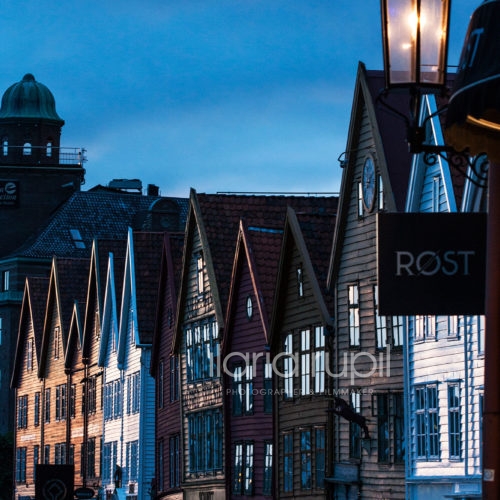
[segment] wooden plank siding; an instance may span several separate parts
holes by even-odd
[[[273,294],[282,235],[282,231],[265,233],[256,228],[250,231],[241,223],[236,250],[226,322],[227,327],[224,340],[223,359],[228,360],[224,393],[226,409],[225,416],[226,442],[227,498],[251,498],[262,499],[272,497],[272,466],[266,460],[266,446],[273,446],[273,431],[272,408],[265,408],[264,399],[273,400],[272,389],[266,397],[265,392],[265,363],[270,361],[267,336],[269,325],[268,309],[270,305],[268,297]],[[252,369],[251,383],[235,385],[234,373],[237,366],[244,370]],[[252,446],[251,469],[248,457],[237,457],[243,462],[236,464],[236,446],[241,446],[243,451],[248,451],[248,446]],[[250,399],[246,399],[247,395],[245,391],[251,391]],[[241,401],[252,401],[248,406]],[[266,478],[265,466],[269,467]],[[240,402],[235,407],[236,397]],[[260,257],[265,251],[265,259]],[[244,390],[239,397],[239,389]]]
[[[416,324],[422,317],[411,316],[407,318],[408,326],[408,412],[410,416],[408,424],[408,493],[413,498],[431,500],[459,491],[481,493],[482,416],[482,400],[484,389],[484,326],[484,316],[429,316],[425,319],[434,327],[424,335],[417,334]],[[410,184],[408,211],[423,212],[457,212],[462,204],[462,211],[483,206],[475,196],[481,197],[481,191],[467,180],[456,179],[450,166],[442,159],[433,165],[428,165],[418,156],[414,163],[412,177],[420,181]],[[432,386],[437,395],[436,408],[432,410],[437,415],[434,429],[438,433],[431,439],[428,431],[424,431],[427,440],[434,442],[432,454],[428,444],[422,445],[422,417],[429,409],[422,409],[422,400],[417,401],[417,391],[421,392]],[[434,119],[429,122],[432,126],[431,142],[436,143],[442,135],[440,120]],[[423,102],[424,112],[432,104],[434,97],[429,97]],[[457,390],[458,400],[449,398],[449,390]]]
[[[41,311],[45,310],[48,286],[49,282],[47,278],[28,278],[25,283],[20,320],[19,332],[14,363],[14,371],[11,386],[15,391],[15,409],[14,478],[16,491],[20,494],[35,496],[35,447],[37,451],[39,464],[41,459],[41,443],[42,439],[41,428],[41,396],[44,387],[43,380],[39,379],[38,374],[42,328],[42,324],[39,317]],[[24,464],[18,460],[24,455]]]
[[[157,318],[152,348],[152,357],[150,370],[156,384],[156,461],[155,486],[158,497],[176,500],[182,497],[180,486],[182,467],[181,427],[179,373],[179,356],[173,352],[173,341],[175,325],[175,318],[183,248],[184,234],[172,234],[166,233],[162,254]]]
[[[396,140],[386,132],[401,130],[387,120],[385,129],[381,126],[382,120],[395,119],[386,114],[382,116],[375,104],[372,93],[382,79],[379,72],[369,72],[360,64],[356,86],[348,143],[349,158],[343,174],[341,190],[341,207],[336,227],[330,272],[330,286],[334,286],[336,298],[336,323],[332,370],[335,375],[333,392],[351,406],[355,402],[360,403],[359,412],[365,419],[370,438],[363,439],[364,431],[341,415],[334,415],[334,462],[356,464],[359,468],[360,484],[351,486],[351,495],[360,495],[365,499],[392,498],[405,499],[405,462],[396,460],[396,451],[400,450],[399,431],[403,431],[399,424],[403,418],[403,406],[396,412],[396,400],[403,402],[403,346],[392,347],[391,342],[391,318],[387,318],[387,349],[380,349],[377,340],[375,288],[377,284],[377,266],[376,243],[377,235],[376,214],[379,209],[394,211],[403,198],[406,187],[404,176],[409,169],[409,157],[397,157],[397,152],[392,150]],[[374,160],[376,174],[375,187],[375,204],[371,211],[363,206],[360,214],[360,188],[364,163],[368,155]],[[359,345],[351,346],[349,324],[350,313],[348,292],[350,286],[356,286],[358,291]],[[328,479],[332,494],[345,499],[345,487],[333,478]],[[384,436],[378,434],[378,415],[383,411],[389,413],[383,427]],[[351,453],[351,427],[359,434],[356,453]],[[379,459],[379,440],[384,439],[388,431],[388,448],[384,448],[384,456]],[[387,410],[376,408],[379,395],[382,401],[387,401]],[[383,196],[383,208],[379,206],[379,196]],[[383,193],[379,192],[379,183],[383,184]],[[395,434],[398,428],[398,445]]]

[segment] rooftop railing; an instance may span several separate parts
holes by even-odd
[[[8,145],[4,143],[2,149],[0,149],[0,163],[42,164],[49,165],[67,165],[82,166],[87,161],[85,148],[55,147],[50,145],[44,146],[34,146],[27,144],[23,146],[16,146]]]

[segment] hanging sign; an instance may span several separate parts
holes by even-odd
[[[486,254],[486,214],[470,213],[378,213],[377,218],[378,286],[378,312],[382,315],[463,315],[484,314]]]

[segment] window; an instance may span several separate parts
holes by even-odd
[[[214,410],[207,410],[189,414],[188,419],[189,464],[189,472],[193,473],[200,472],[204,473],[211,472],[222,469],[222,433],[223,429],[222,425],[222,414],[220,409]]]
[[[176,435],[169,438],[169,451],[170,465],[169,469],[170,473],[170,487],[172,488],[180,486],[180,470],[181,465],[180,454],[181,454],[180,447],[180,435]]]
[[[315,356],[314,361],[315,365],[314,380],[314,390],[316,394],[324,393],[325,389],[325,341],[324,326],[316,326],[315,329]]]
[[[303,270],[301,265],[299,265],[296,270],[297,282],[297,287],[298,297],[303,297],[304,295],[304,283]]]
[[[97,381],[96,376],[91,376],[84,379],[84,383],[82,387],[82,413],[87,412],[87,414],[95,413],[97,405]]]
[[[27,428],[28,402],[28,398],[27,394],[22,396],[18,397],[17,408],[17,429]]]
[[[33,449],[33,480],[36,481],[36,467],[39,463],[40,448],[39,445],[35,445]]]
[[[95,478],[96,476],[95,464],[96,442],[96,438],[88,438],[87,453],[86,455],[87,459],[87,478]]]
[[[37,426],[40,424],[40,398],[41,394],[40,392],[36,392],[34,396],[34,425]]]
[[[436,338],[436,321],[434,316],[428,316],[418,315],[414,317],[414,336],[416,341],[423,341],[429,338]]]
[[[253,442],[245,442],[241,443],[236,443],[234,449],[233,485],[233,494],[238,495],[253,495],[253,453],[254,447]]]
[[[440,453],[439,430],[438,397],[438,389],[436,384],[415,387],[415,398],[416,438],[417,442],[416,455],[418,459],[439,459]]]
[[[392,316],[391,319],[392,342],[392,346],[396,348],[403,346],[404,338],[404,334],[403,325],[404,320],[403,316]]]
[[[172,356],[170,359],[170,401],[173,402],[179,400],[179,360],[177,356]]]
[[[237,416],[253,413],[253,365],[238,365],[234,367],[233,376],[233,414]]]
[[[404,426],[404,393],[395,393],[393,401],[394,407],[394,463],[404,463],[405,459],[405,449]]]
[[[10,289],[10,272],[9,270],[5,270],[2,274],[2,286],[3,286],[2,290],[5,291],[9,291]]]
[[[122,413],[122,384],[120,379],[113,381],[113,416],[115,419],[121,417]]]
[[[301,469],[301,490],[310,490],[312,487],[312,454],[311,431],[307,430],[308,431],[301,431],[300,436]]]
[[[218,329],[218,325],[214,318],[205,321],[191,324],[186,330],[186,352],[187,372],[188,382],[206,380],[217,377],[217,357],[219,348]]]
[[[43,460],[44,458],[44,464],[50,464],[50,445],[45,445],[44,448],[44,455]]]
[[[201,295],[205,292],[204,279],[204,261],[203,256],[204,255],[200,254],[197,257],[197,290],[199,295]]]
[[[269,441],[264,441],[264,467],[263,490],[263,495],[271,496],[272,492],[272,480],[273,458],[273,444]]]
[[[315,428],[315,480],[317,488],[324,488],[325,470],[326,456],[325,447],[326,449],[325,428]]]
[[[33,338],[29,338],[27,342],[27,354],[26,367],[28,371],[32,371],[33,369],[33,349],[34,343]]]
[[[386,392],[382,394],[377,394],[377,435],[378,463],[388,463],[390,460],[390,454],[389,423],[389,396]]]
[[[385,208],[384,203],[384,187],[383,183],[382,176],[378,175],[378,190],[377,192],[378,196],[378,200],[377,207],[378,205],[378,210],[382,211]]]
[[[66,420],[67,397],[66,394],[67,388],[65,384],[61,384],[56,387],[56,400],[55,417],[56,421]]]
[[[357,423],[353,422],[349,422],[350,447],[350,458],[361,459],[361,428]],[[357,413],[361,413],[361,396],[359,392],[354,389],[350,394],[350,404],[352,409]]]
[[[127,376],[127,414],[131,414],[138,413],[140,408],[140,372],[136,372]]]
[[[293,337],[291,333],[286,335],[284,343],[284,352],[285,356],[283,360],[283,372],[284,394],[284,398],[287,399],[293,398],[294,386],[293,388],[294,365],[294,361],[292,357],[293,351]]]
[[[293,492],[293,432],[288,432],[283,435],[283,490],[285,493],[289,492]]]
[[[86,247],[85,242],[84,242],[80,232],[78,229],[70,229],[70,234],[74,244],[75,248],[80,249],[85,249]]]
[[[23,155],[26,156],[30,156],[32,153],[32,148],[31,143],[27,142],[25,142],[23,148]]]
[[[358,218],[362,218],[364,213],[363,194],[363,189],[362,182],[358,182]]]
[[[311,359],[310,346],[310,329],[300,331],[300,366],[301,374],[300,372],[301,388],[301,396],[305,396],[310,394],[310,382],[311,372],[310,363]]]
[[[72,384],[70,388],[70,401],[69,408],[70,418],[74,418],[76,414],[76,384]]]
[[[358,285],[349,285],[348,288],[348,300],[349,322],[349,333],[350,345],[351,347],[360,345],[360,335],[359,312],[359,306]]]
[[[126,469],[128,473],[128,480],[131,482],[136,482],[138,478],[138,441],[134,440],[126,443]]]
[[[51,157],[52,155],[52,142],[48,141],[46,147],[46,155],[47,157]]]
[[[54,452],[55,454],[54,459],[54,463],[57,464],[62,465],[66,464],[66,444],[64,443],[56,443],[54,447]]]
[[[58,359],[60,356],[61,343],[60,332],[60,328],[61,327],[57,326],[54,329],[53,341],[54,355],[54,359]]]
[[[271,362],[264,362],[264,413],[272,413],[273,405],[272,375],[273,371]]]
[[[45,389],[44,410],[44,421],[46,422],[50,422],[50,394],[51,390],[52,389],[49,388]]]
[[[247,318],[250,319],[252,318],[253,314],[253,305],[251,296],[248,296],[246,300],[246,308]]]
[[[483,316],[477,316],[476,319],[477,330],[478,340],[478,353],[480,354],[484,354],[485,342],[485,317]]]
[[[461,460],[462,456],[461,433],[461,412],[460,391],[460,387],[459,383],[450,383],[448,386],[448,423],[449,445],[449,458],[452,460]]]
[[[3,156],[7,156],[8,154],[8,141],[5,137],[3,140]]]
[[[108,483],[113,481],[114,469],[115,465],[119,460],[117,454],[118,444],[116,440],[111,442],[107,442],[102,445],[102,480],[103,484]]]
[[[385,349],[387,345],[387,324],[386,317],[379,315],[378,308],[378,286],[375,284],[373,294],[374,292],[374,310],[376,329],[377,345],[377,349]]]
[[[16,449],[16,482],[21,483],[26,482],[26,465],[27,447],[21,447]]]
[[[164,440],[160,439],[157,443],[157,485],[158,491],[164,491],[165,487],[164,486],[165,477],[164,479]],[[172,470],[172,466],[170,466],[170,471]]]

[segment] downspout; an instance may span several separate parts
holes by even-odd
[[[465,389],[465,454],[464,461],[465,477],[469,477],[469,460],[468,456],[469,448],[469,433],[468,429],[469,423],[469,386],[468,363],[468,327],[464,331],[464,357]]]
[[[410,379],[410,344],[408,322],[408,317],[404,316],[403,320],[404,345],[403,346],[403,369],[404,391],[403,397],[404,399],[404,434],[406,443],[405,446],[405,473],[406,477],[405,484],[405,498],[410,499],[411,491],[412,488],[409,483],[412,473],[411,439],[411,426],[409,425],[409,421],[411,413],[411,387],[412,385]]]

